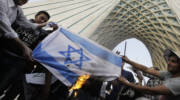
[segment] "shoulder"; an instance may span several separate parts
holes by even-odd
[[[22,8],[19,6],[15,7],[17,8],[18,14],[19,15],[20,15],[24,14]]]
[[[174,95],[180,95],[180,83],[179,85],[180,81],[180,77],[176,77],[178,78],[170,78],[166,80],[163,82],[164,86],[168,88]]]
[[[0,5],[6,4],[8,2],[5,0],[0,0]]]
[[[159,71],[159,77],[162,79],[167,79],[171,77],[172,76],[170,72],[166,71]]]
[[[2,9],[3,8],[4,10],[7,5],[7,1],[5,0],[0,0],[0,9]]]
[[[17,6],[18,11],[19,11],[23,12],[22,8],[19,6]]]

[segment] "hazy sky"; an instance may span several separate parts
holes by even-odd
[[[126,40],[121,43],[116,47],[115,47],[113,51],[114,51],[114,52],[118,50],[119,51],[120,51],[122,55],[124,54],[125,42],[125,41],[127,42],[126,51],[126,55],[128,58],[141,64],[143,64],[150,67],[152,66],[152,62],[149,52],[144,44],[140,41],[134,38]],[[126,65],[124,66],[128,66],[130,65]]]
[[[124,54],[125,42],[125,41],[127,42],[126,51],[126,56],[130,59],[141,64],[145,65],[149,67],[152,67],[152,62],[149,52],[144,44],[140,41],[134,38],[130,39],[128,39],[122,42],[117,46],[114,48],[113,52],[115,53],[117,50],[121,52],[122,56]],[[131,65],[125,64],[125,69],[126,69],[132,72],[131,69],[131,67],[128,67]],[[144,77],[145,81],[146,83],[148,79],[147,77]],[[137,82],[137,78],[135,77],[133,77],[136,79],[136,83]],[[133,73],[134,75],[135,76],[136,76],[135,73]]]

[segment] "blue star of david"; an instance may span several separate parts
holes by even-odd
[[[74,64],[80,68],[81,70],[83,63],[83,61],[89,61],[90,59],[86,56],[83,54],[83,49],[82,48],[78,49],[73,48],[72,46],[68,45],[68,50],[66,51],[60,51],[58,52],[66,58],[64,62],[65,66],[67,64]],[[76,53],[80,55],[80,58],[77,60],[73,60],[71,57],[71,55],[72,53]]]

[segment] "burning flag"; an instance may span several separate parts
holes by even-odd
[[[104,81],[109,81],[114,79],[120,76],[121,70],[121,66],[122,58],[114,54],[110,51],[103,47],[95,43],[90,40],[83,38],[77,35],[70,32],[63,28],[61,28],[55,32],[51,34],[46,38],[34,49],[33,54],[34,59],[38,61],[45,67],[57,78],[62,81],[65,85],[70,86],[75,83],[78,78],[82,75],[89,75],[94,78]]]
[[[75,89],[74,97],[75,96],[76,98],[77,94],[77,91],[75,90],[78,90],[85,84],[86,80],[90,78],[90,75],[84,75],[80,76],[76,82],[69,90],[70,96],[72,94]]]

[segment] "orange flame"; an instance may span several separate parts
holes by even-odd
[[[73,90],[77,90],[81,88],[86,81],[88,78],[89,80],[90,75],[81,75],[76,82],[69,90],[69,92],[72,92]]]

